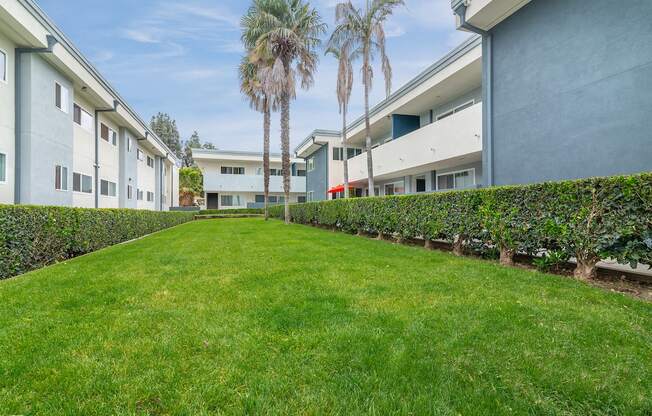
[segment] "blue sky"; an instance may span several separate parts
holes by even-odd
[[[247,0],[189,0],[185,1],[159,0],[113,0],[109,2],[96,0],[37,0],[39,4],[130,104],[147,120],[158,111],[166,112],[176,119],[183,139],[197,129],[202,140],[213,142],[219,149],[261,151],[261,116],[249,108],[239,91],[237,66],[243,53],[240,43],[239,19],[249,5]],[[386,25],[388,49],[394,72],[393,85],[395,90],[465,39],[467,35],[455,30],[449,0],[406,0],[406,7],[398,11]],[[335,94],[337,64],[331,57],[322,57],[312,90],[299,92],[291,113],[291,148],[300,143],[314,128],[337,129],[341,126]],[[312,0],[331,30],[333,26],[335,0]],[[357,76],[350,112],[352,119],[362,114],[362,90]],[[377,74],[371,103],[376,103],[385,97],[382,78]],[[273,151],[280,148],[278,115],[273,118],[272,143]]]

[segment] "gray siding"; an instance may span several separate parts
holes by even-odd
[[[138,187],[137,172],[138,161],[137,158],[137,139],[124,128],[120,128],[119,135],[120,168],[119,187],[119,203],[121,208],[128,208],[137,209],[137,191]],[[132,186],[132,198],[128,200],[127,188],[128,184]],[[131,151],[128,151],[128,141],[130,137],[132,141]]]
[[[20,191],[22,204],[72,206],[73,131],[72,110],[74,96],[71,82],[56,71],[42,58],[35,54],[22,55],[22,107],[21,156],[21,184]],[[68,112],[64,113],[55,106],[55,81],[67,89],[69,93]],[[55,191],[55,165],[61,165],[68,168],[68,191]]]
[[[315,167],[313,171],[307,172],[306,179],[306,192],[314,191],[314,200],[327,200],[328,181],[329,145],[324,145],[311,155],[315,160]]]
[[[652,0],[615,1],[611,0],[546,0],[534,1],[494,28],[494,180],[496,185],[652,171],[652,26],[649,19],[652,14]]]

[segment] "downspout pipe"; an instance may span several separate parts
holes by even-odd
[[[116,112],[118,107],[119,103],[118,101],[114,99],[113,108],[107,109],[95,109],[95,153],[94,170],[95,174],[94,177],[95,199],[94,204],[95,208],[99,208],[99,195],[100,191],[99,186],[99,140],[100,136],[99,127],[99,113],[105,113]]]
[[[54,46],[59,42],[53,35],[46,35],[47,47],[43,48],[16,48],[15,51],[14,63],[15,69],[14,75],[15,79],[15,110],[15,122],[14,126],[15,134],[14,165],[14,203],[17,205],[21,203],[21,180],[22,172],[21,168],[22,156],[21,147],[22,125],[22,55],[38,53],[41,54],[48,54],[53,53]]]
[[[482,36],[483,40],[483,123],[483,148],[484,160],[483,167],[486,186],[490,187],[494,185],[493,126],[493,35],[488,31],[483,30],[469,23],[466,19],[467,3],[463,2],[454,12],[460,19],[459,27]]]

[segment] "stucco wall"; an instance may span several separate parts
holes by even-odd
[[[72,113],[74,96],[71,82],[55,70],[40,56],[32,54],[22,56],[22,74],[23,80],[22,101],[21,168],[21,204],[72,206],[73,133]],[[55,165],[67,166],[68,170],[68,191],[55,191]],[[55,106],[55,81],[69,90],[67,114]]]
[[[652,2],[648,0],[615,1],[611,0],[547,0],[532,2],[494,28],[494,180],[497,185],[652,171],[652,33],[650,21]]]
[[[7,82],[0,81],[0,153],[6,154],[6,177],[4,182],[0,182],[0,204],[9,204],[14,202],[14,154],[15,139],[14,120],[15,116],[14,109],[14,54],[15,44],[0,33],[0,50],[7,54]]]

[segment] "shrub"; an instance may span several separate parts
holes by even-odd
[[[4,279],[60,261],[95,251],[102,248],[139,237],[192,220],[194,213],[174,212],[162,212],[120,209],[89,209],[41,206],[8,206],[0,205],[0,279]]]
[[[314,202],[290,206],[292,220],[297,223],[333,226],[351,232],[364,232],[391,235],[400,239],[423,238],[428,245],[431,240],[443,240],[452,244],[457,255],[468,249],[481,254],[499,250],[502,264],[512,264],[515,253],[537,254],[554,252],[555,258],[577,258],[576,277],[591,278],[595,276],[597,262],[601,259],[612,258],[635,267],[640,263],[652,266],[652,174],[589,179],[428,194]],[[284,217],[282,207],[272,207],[269,215],[280,218]]]
[[[232,214],[264,214],[264,210],[259,208],[242,208],[238,209],[220,209],[202,210],[198,212],[198,215],[209,215]]]

